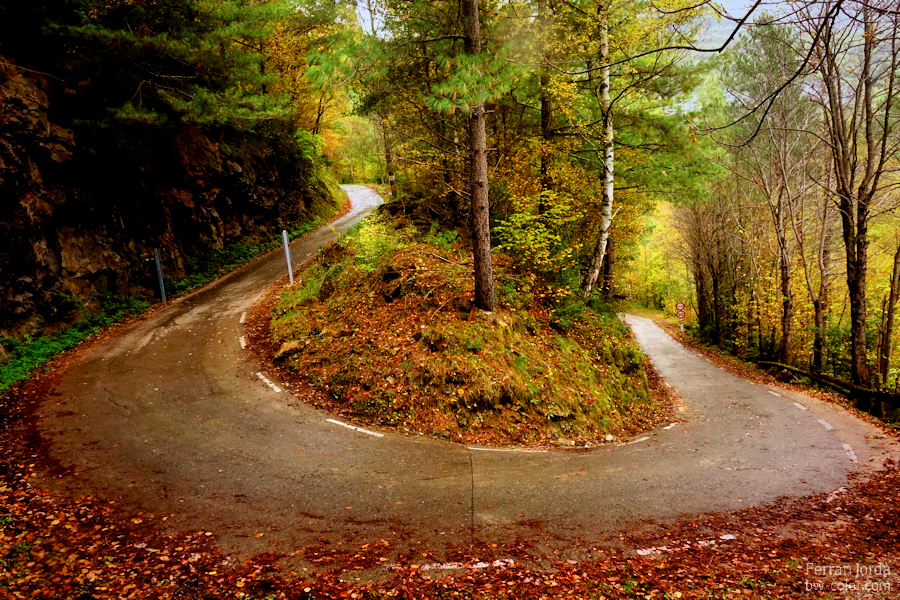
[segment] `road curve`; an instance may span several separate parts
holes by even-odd
[[[611,444],[588,451],[514,452],[489,451],[383,430],[380,437],[335,424],[332,417],[260,378],[266,368],[248,361],[240,344],[241,316],[284,271],[283,255],[275,252],[131,326],[119,336],[99,343],[69,369],[39,407],[37,426],[50,458],[69,468],[67,476],[43,476],[43,486],[99,496],[146,515],[170,515],[166,528],[215,531],[223,551],[244,556],[262,551],[289,552],[319,537],[373,539],[389,536],[457,542],[517,535],[540,522],[560,535],[598,537],[634,521],[666,519],[699,512],[732,510],[782,497],[829,492],[843,485],[856,464],[843,444],[847,443],[861,464],[879,456],[877,431],[835,407],[737,379],[677,344],[646,318],[626,317],[640,345],[685,402],[684,421],[623,444]],[[354,203],[350,215],[292,244],[293,255],[300,260],[363,217],[381,200],[363,186],[344,186]]]

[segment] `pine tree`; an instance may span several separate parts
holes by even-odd
[[[96,0],[81,0],[77,5],[78,22],[51,24],[51,32],[67,39],[71,55],[80,56],[79,69],[95,72],[95,88],[108,90],[108,102],[100,103],[119,120],[161,124],[170,119],[206,126],[226,125],[239,129],[248,129],[263,121],[286,118],[290,110],[290,99],[285,93],[272,93],[271,86],[279,79],[276,72],[266,70],[265,42],[273,35],[276,22],[287,14],[288,4],[279,2],[254,3],[243,0],[176,0],[164,3],[109,3]]]

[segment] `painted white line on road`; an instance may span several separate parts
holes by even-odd
[[[467,447],[467,449],[472,450],[484,451],[503,452],[509,452],[532,453],[547,453],[547,450],[526,449],[504,448],[497,448],[475,447]]]
[[[849,444],[843,444],[843,447],[847,453],[851,462],[855,463],[858,462],[857,457],[854,452],[852,448]]]
[[[327,422],[334,424],[356,431],[377,437],[383,437],[383,434],[371,431],[350,425],[333,419],[327,419]]]
[[[239,322],[241,324],[243,324],[245,321],[247,312],[243,312],[241,315]]]
[[[792,403],[798,408],[805,411],[807,410],[807,407],[797,402]]]
[[[830,496],[826,499],[826,503],[830,503],[840,495],[847,492],[847,489],[844,487],[840,487],[829,495]]]
[[[276,392],[281,392],[282,390],[276,385],[269,380],[261,371],[257,373],[258,378],[271,388]]]
[[[239,339],[241,348],[242,350],[246,349],[247,345],[246,340],[246,336],[241,336]]]
[[[675,426],[679,423],[675,422],[667,426],[662,429],[669,430],[675,427]]]
[[[636,553],[641,556],[647,556],[652,554],[673,553],[679,551],[688,550],[697,547],[706,547],[713,546],[722,541],[736,540],[736,536],[732,534],[724,534],[717,539],[699,540],[695,542],[685,542],[684,545],[671,547],[665,546],[637,549]]]
[[[486,562],[482,561],[468,564],[458,562],[436,563],[432,563],[419,566],[418,570],[422,571],[439,570],[483,569],[493,567],[511,566],[515,564],[514,559],[501,559],[490,562]],[[390,570],[399,570],[403,568],[402,565],[394,564],[387,567]]]
[[[833,430],[833,428],[828,422],[823,419],[818,419],[818,422],[821,423],[826,430]]]
[[[782,396],[780,394],[770,390],[768,390],[768,394],[769,393],[775,396],[780,397]]]
[[[645,441],[650,439],[650,437],[646,437],[646,436],[641,438],[627,443],[626,445],[639,443],[640,442]]]

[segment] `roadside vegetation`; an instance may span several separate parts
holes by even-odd
[[[136,296],[128,297],[114,294],[96,295],[94,301],[89,305],[72,298],[72,312],[79,315],[72,324],[52,334],[33,338],[28,335],[18,338],[0,338],[0,398],[13,386],[26,380],[39,368],[63,352],[76,346],[85,339],[98,333],[105,328],[145,312],[152,306],[148,299]],[[187,260],[185,266],[186,276],[178,279],[166,276],[164,280],[167,294],[170,299],[193,291],[282,244],[282,239],[280,235],[269,240],[257,243],[238,242],[226,245],[221,248],[210,248]],[[348,201],[343,193],[335,186],[343,201],[336,202],[329,210],[313,220],[301,224],[288,234],[292,240],[316,229],[346,207]]]
[[[383,211],[324,248],[303,274],[301,282],[283,292],[272,310],[271,329],[277,359],[324,390],[347,414],[376,423],[468,442],[485,441],[585,445],[627,432],[652,411],[642,354],[610,306],[597,298],[587,304],[557,289],[555,295],[546,298],[542,287],[522,284],[530,279],[516,270],[510,256],[496,255],[499,303],[494,312],[476,309],[471,286],[472,264],[456,230],[439,230],[436,224],[422,232],[403,219],[396,220]]]
[[[8,355],[6,359],[0,363],[0,397],[12,386],[27,379],[37,369],[61,353],[77,345],[86,338],[99,332],[104,328],[146,311],[150,306],[149,301],[138,298],[128,298],[116,295],[106,295],[98,298],[99,308],[93,311],[86,310],[82,307],[82,318],[69,327],[52,335],[33,338],[27,335],[21,339],[7,338],[0,338],[0,345]]]
[[[265,253],[284,245],[280,234],[268,240],[256,243],[240,242],[225,245],[221,248],[209,248],[185,261],[185,276],[181,278],[163,277],[167,295],[171,297],[182,295],[204,286],[227,273]],[[331,220],[334,214],[347,204],[342,201],[326,214],[303,223],[289,232],[289,238],[293,240],[317,228]]]

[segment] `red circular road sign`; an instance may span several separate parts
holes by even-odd
[[[683,310],[679,310],[677,313],[678,318],[680,319],[684,319],[685,315],[685,313]]]
[[[676,305],[676,309],[679,311],[683,311],[685,307],[685,304],[682,302],[678,302]]]

